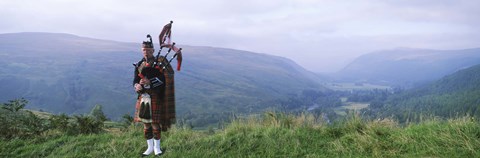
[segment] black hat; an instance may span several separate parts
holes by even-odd
[[[143,41],[142,48],[153,48],[153,44],[151,42],[147,41]]]
[[[150,41],[143,41],[142,46],[142,48],[153,48],[153,44],[151,36],[150,36],[148,33],[147,38],[149,38]]]

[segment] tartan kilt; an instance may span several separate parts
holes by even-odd
[[[161,120],[162,118],[162,104],[161,106],[162,100],[157,92],[152,91],[148,91],[146,92],[150,95],[151,101],[152,123],[154,123],[158,124],[162,122]],[[136,103],[135,108],[135,114],[134,121],[137,122],[142,122],[142,121],[139,117],[139,113],[141,102],[141,97],[139,96]]]

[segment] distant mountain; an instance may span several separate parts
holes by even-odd
[[[393,115],[395,115],[402,120],[413,119],[422,115],[427,116],[431,115],[447,117],[452,117],[469,115],[477,117],[480,116],[480,64],[461,70],[450,75],[446,76],[441,79],[421,87],[410,89],[401,93],[391,96],[378,110],[380,114],[387,117]]]
[[[459,70],[469,67],[473,65],[480,64],[480,48],[459,50],[438,50],[416,49],[401,48],[392,50],[372,53],[364,55],[359,57],[338,73],[337,72],[336,77],[345,81],[356,82],[367,82],[391,85],[411,85],[420,82],[433,81]]]
[[[26,108],[39,109],[55,113],[84,113],[89,111],[94,105],[99,104],[103,105],[105,113],[112,118],[117,118],[126,113],[133,114],[136,95],[132,89],[133,69],[132,63],[141,60],[140,44],[86,38],[68,34],[48,33],[12,33],[10,34],[0,34],[0,86],[0,103],[16,98],[24,97],[31,102]],[[318,78],[289,59],[269,55],[231,49],[191,46],[182,46],[184,51],[184,60],[181,71],[176,73],[177,110],[180,115],[196,116],[201,115],[210,122],[214,119],[219,119],[217,115],[228,113],[244,113],[260,111],[270,107],[276,107],[271,101],[287,97],[305,89],[325,90],[318,83]]]

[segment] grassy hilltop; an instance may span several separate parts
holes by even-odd
[[[162,157],[480,157],[480,126],[479,122],[469,117],[448,120],[428,119],[416,124],[400,125],[394,121],[389,119],[370,121],[363,120],[357,115],[351,115],[344,121],[328,124],[313,115],[304,115],[296,116],[274,113],[265,113],[264,116],[253,116],[243,119],[238,119],[222,128],[199,131],[183,127],[175,127],[166,133],[162,133],[162,147],[165,152]],[[0,157],[137,157],[146,147],[141,127],[133,125],[123,130],[108,129],[106,133],[70,136],[58,134],[49,134],[30,139],[0,140],[0,146],[1,150]]]

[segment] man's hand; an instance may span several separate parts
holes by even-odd
[[[141,85],[137,83],[137,84],[134,85],[135,91],[138,92],[142,90],[143,89]]]
[[[149,79],[143,78],[140,80],[140,84],[145,85],[150,85],[151,84]]]

